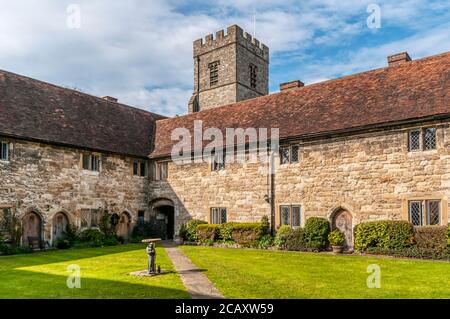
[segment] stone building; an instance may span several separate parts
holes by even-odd
[[[26,230],[25,243],[28,236],[39,236],[51,243],[59,236],[64,225],[70,222],[82,227],[95,227],[101,210],[106,209],[120,216],[120,234],[126,237],[138,219],[164,224],[167,238],[176,236],[182,224],[193,217],[218,224],[227,221],[258,221],[265,215],[270,217],[273,229],[282,224],[302,227],[309,216],[320,216],[329,219],[333,226],[342,229],[351,244],[353,227],[362,221],[387,219],[411,221],[414,225],[447,224],[450,186],[450,52],[412,61],[406,52],[390,56],[387,67],[305,86],[300,80],[281,84],[279,93],[268,94],[268,48],[234,25],[226,31],[194,42],[194,94],[189,103],[187,115],[168,118],[121,104],[111,97],[99,98],[0,70],[0,136],[1,144],[0,177],[0,207],[16,209],[22,219]],[[268,155],[269,161],[233,163],[233,153],[221,156],[218,147],[209,159],[195,160],[196,148],[192,148],[194,160],[181,164],[172,160],[172,150],[178,141],[172,139],[173,130],[182,128],[189,133],[189,140],[195,145],[195,121],[202,121],[202,134],[213,127],[226,136],[226,128],[257,129],[279,128],[279,148],[273,140],[261,152]],[[210,141],[202,140],[199,154]]]

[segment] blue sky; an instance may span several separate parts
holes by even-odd
[[[100,96],[111,95],[128,104],[165,115],[185,114],[193,83],[192,41],[236,23],[253,34],[253,18],[256,13],[256,37],[270,48],[270,91],[278,91],[279,83],[299,79],[308,84],[385,66],[387,55],[408,50],[413,59],[450,51],[450,1],[407,0],[403,1],[326,0],[306,1],[243,0],[193,1],[134,0],[122,1],[90,0],[76,1],[17,0],[2,6],[0,13],[0,68]],[[366,21],[370,14],[367,9],[373,3],[380,8],[381,28],[369,28]],[[67,11],[70,4],[75,4],[80,10],[80,28],[68,28],[67,20],[74,11]]]

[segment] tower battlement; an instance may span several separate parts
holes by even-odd
[[[215,50],[221,47],[235,43],[237,43],[250,50],[255,54],[267,61],[269,60],[269,48],[251,35],[235,24],[227,28],[227,32],[225,34],[225,30],[220,30],[213,34],[209,34],[204,37],[194,41],[193,47],[194,57],[196,57]]]

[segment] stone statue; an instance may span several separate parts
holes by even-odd
[[[154,274],[156,273],[155,264],[156,255],[155,244],[154,242],[150,242],[146,249],[146,250],[148,257],[148,274]]]

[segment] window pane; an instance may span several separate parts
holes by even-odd
[[[135,161],[133,163],[133,175],[138,175],[138,163],[139,162]]]
[[[295,145],[291,147],[291,163],[294,163],[299,162],[299,146],[297,145]]]
[[[210,219],[212,224],[217,224],[218,222],[218,209],[216,208],[211,208],[211,217]]]
[[[300,226],[301,224],[301,207],[299,206],[293,206],[292,209],[292,226]]]
[[[92,155],[91,158],[91,170],[96,171],[100,170],[99,169],[99,157],[94,155]]]
[[[157,171],[157,163],[155,162],[151,162],[151,174],[152,180],[158,180]]]
[[[146,176],[146,162],[140,162],[140,176]]]
[[[83,169],[88,170],[89,170],[90,158],[90,156],[86,154],[84,154],[82,155]]]
[[[424,149],[427,150],[436,149],[436,129],[434,128],[426,128],[424,131]]]
[[[82,209],[80,213],[81,225],[82,228],[89,227],[90,217],[90,210],[88,209]]]
[[[413,225],[417,226],[421,226],[422,224],[422,202],[418,201],[411,201],[409,204],[409,215],[410,221]]]
[[[160,169],[160,180],[166,180],[167,178],[167,162],[163,162],[165,163],[159,163]]]
[[[280,212],[281,216],[281,225],[290,225],[290,206],[281,206]]]
[[[3,160],[8,160],[8,151],[9,151],[8,147],[9,147],[8,143],[3,142],[1,143],[0,154],[0,159]]]
[[[440,201],[436,201],[438,200],[434,201],[428,201],[427,216],[427,221],[428,225],[439,225],[440,223]]]
[[[99,218],[99,214],[98,210],[96,210],[92,209],[91,212],[91,223],[90,227],[96,227],[98,226]]]
[[[282,149],[281,147],[280,156],[281,164],[288,164],[289,162],[289,157],[290,149],[287,147],[283,147]]]
[[[416,130],[409,132],[409,150],[411,151],[420,150],[420,130]]]
[[[226,208],[221,208],[220,211],[220,223],[226,223],[227,221],[227,215]]]

